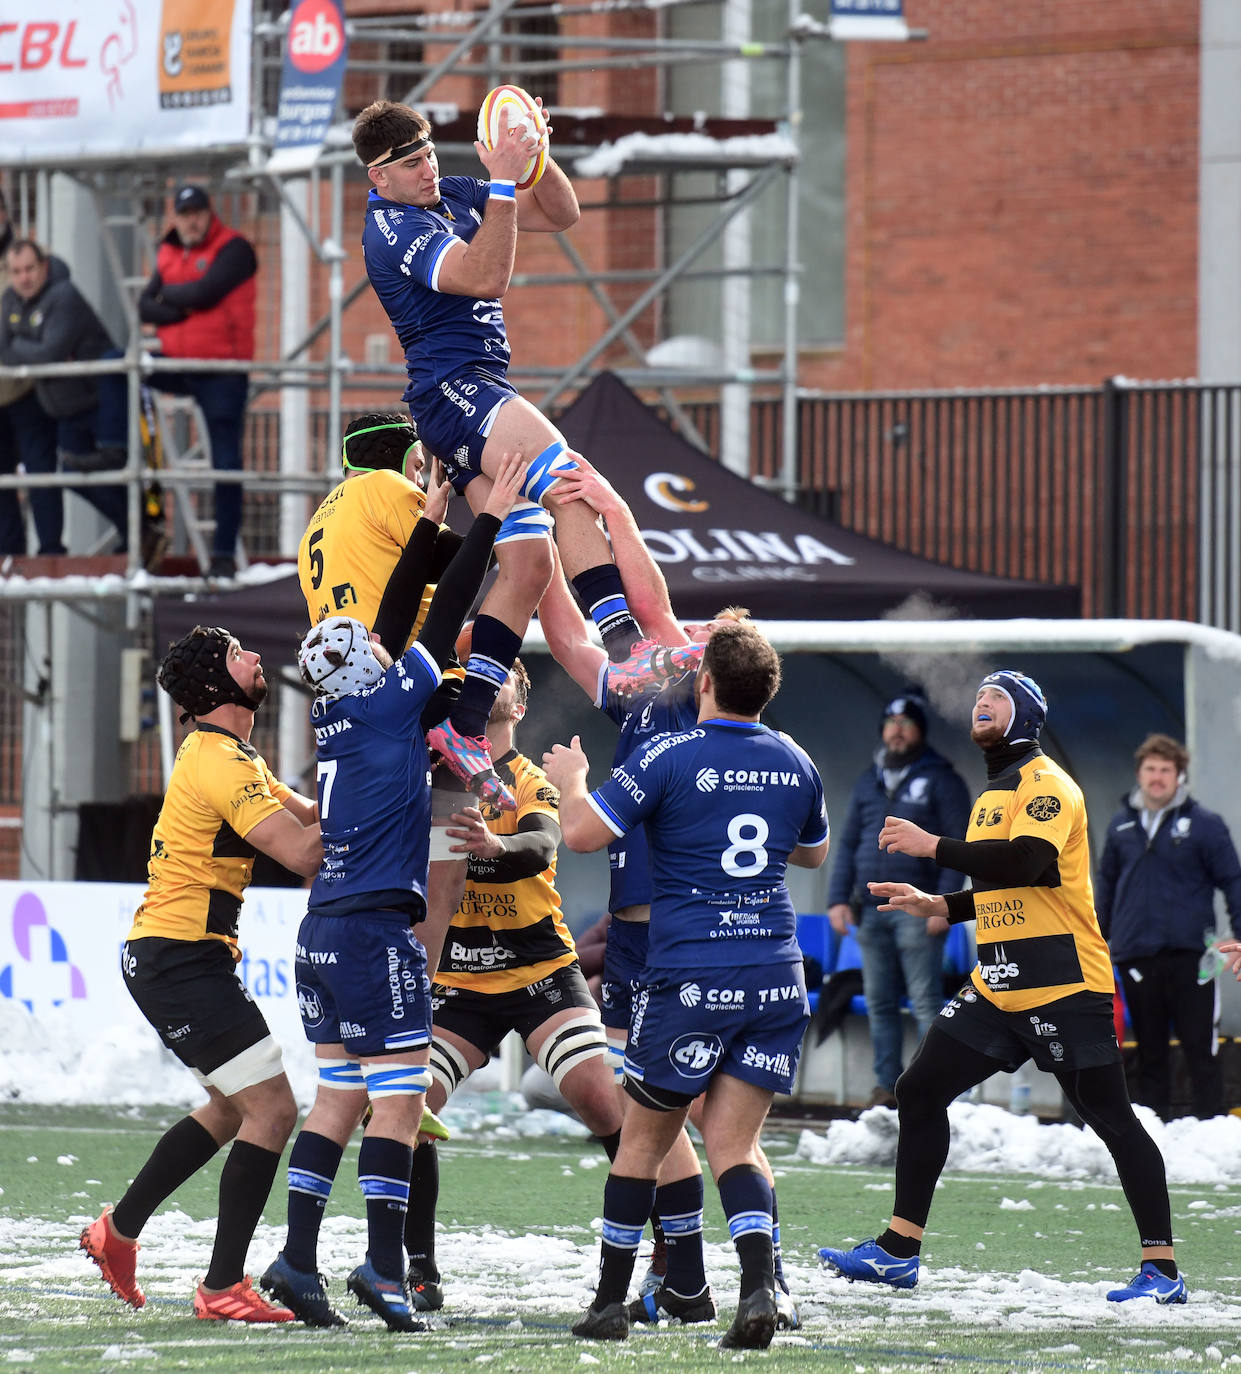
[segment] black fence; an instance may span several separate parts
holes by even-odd
[[[1000,575],[1081,586],[1083,616],[1187,619],[1241,632],[1241,384],[1139,383],[1114,378],[1096,387],[1001,391],[805,395],[798,404],[797,498],[807,509],[870,537],[951,566]],[[773,482],[780,478],[784,411],[778,398],[754,403],[751,424],[751,471]],[[718,450],[718,406],[699,403],[685,407],[713,450]]]
[[[947,565],[1001,576],[1080,586],[1084,617],[1182,618],[1241,632],[1241,384],[1140,383],[1114,378],[1095,387],[979,391],[803,395],[798,402],[797,499],[809,510],[867,536]],[[783,404],[774,397],[753,402],[750,433],[751,475],[776,483],[781,475]],[[278,414],[259,411],[250,415],[249,451],[253,467],[275,466]],[[273,551],[275,496],[247,503],[247,535],[252,549]],[[688,402],[682,406],[714,455],[719,452],[719,403]],[[314,412],[311,469],[323,468],[327,415]]]

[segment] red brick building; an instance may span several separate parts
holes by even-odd
[[[804,350],[798,364],[801,385],[837,389],[892,389],[1090,383],[1116,373],[1149,378],[1191,376],[1196,370],[1199,0],[1117,0],[1091,6],[1049,0],[1017,6],[1006,0],[906,0],[906,21],[929,34],[925,42],[849,44],[845,69],[843,336],[839,344]],[[658,209],[623,209],[625,203],[659,198],[661,178],[622,178],[576,184],[583,204],[614,201],[614,208],[586,213],[573,234],[573,245],[593,270],[655,266],[665,258]],[[579,356],[604,329],[604,314],[583,287],[562,286],[514,291],[506,304],[516,363],[563,364]],[[632,69],[561,71],[558,104],[638,117],[662,112],[660,68],[635,62]],[[562,32],[656,38],[664,21],[656,9],[629,14],[561,20]],[[388,328],[374,298],[360,300],[346,315],[346,351],[363,358],[366,338]],[[563,271],[565,263],[553,242],[526,235],[519,250],[518,272]],[[433,97],[475,107],[486,86],[480,77],[442,79]],[[349,0],[351,16],[407,13],[403,0]],[[365,190],[360,176],[349,180],[346,241],[351,246]],[[379,90],[374,73],[351,76],[348,101],[355,107]],[[647,343],[662,337],[659,307],[653,307],[634,326]],[[613,289],[610,294],[623,307],[638,288]],[[444,47],[428,44],[426,61],[444,55]]]

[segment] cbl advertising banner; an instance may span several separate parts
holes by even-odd
[[[252,0],[38,0],[0,0],[0,137],[6,165],[50,166],[71,160],[76,163],[245,143],[249,131]]]

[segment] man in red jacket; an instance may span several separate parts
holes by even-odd
[[[177,190],[173,204],[173,225],[159,245],[155,270],[138,303],[142,322],[156,325],[163,354],[166,358],[249,360],[253,357],[257,260],[251,243],[224,224],[214,212],[206,189],[188,183]],[[242,372],[157,371],[150,381],[156,389],[194,397],[202,411],[210,440],[213,468],[236,471],[242,467],[241,444],[249,378]],[[239,484],[222,482],[215,487],[215,528],[208,576],[230,577],[236,572],[236,544],[241,522],[242,492]]]

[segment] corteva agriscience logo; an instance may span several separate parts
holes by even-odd
[[[50,923],[42,902],[35,893],[25,892],[16,899],[12,915],[12,933],[17,959],[0,969],[0,995],[19,1002],[32,1013],[61,1005],[67,1001],[87,998],[85,975],[71,962],[65,939]]]

